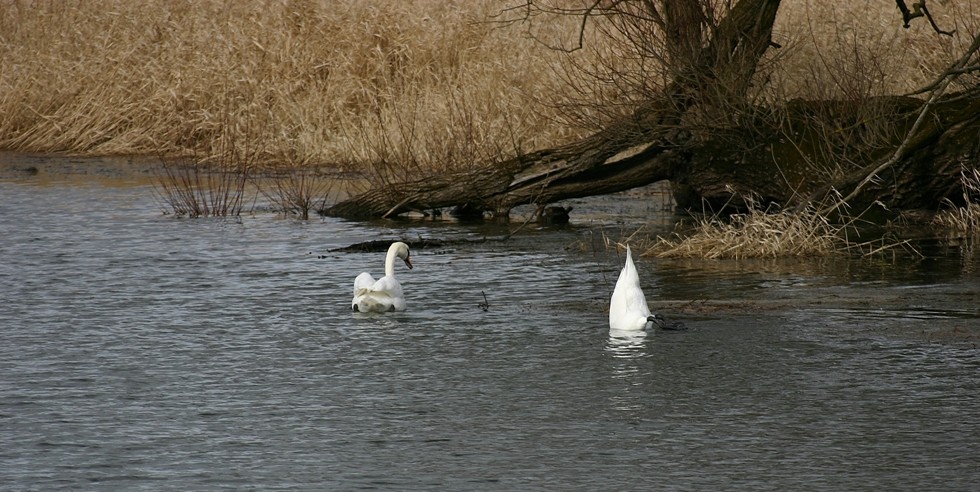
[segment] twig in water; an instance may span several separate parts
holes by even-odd
[[[485,312],[487,312],[490,306],[486,296],[485,292],[481,290],[481,294],[482,294],[484,298],[484,302],[477,305]]]

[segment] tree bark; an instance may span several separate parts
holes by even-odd
[[[909,138],[910,142],[901,153],[896,163],[880,172],[852,198],[847,201],[850,208],[858,212],[874,205],[896,213],[903,210],[924,209],[935,211],[948,205],[965,206],[966,200],[961,180],[961,171],[980,168],[980,94],[974,93],[965,100],[962,95],[955,95],[942,99],[927,116],[928,124]],[[877,161],[864,168],[846,176],[835,183],[836,190],[843,196],[847,196],[879,165]]]
[[[525,204],[545,205],[567,199],[617,192],[663,180],[671,181],[678,207],[719,212],[743,211],[752,205],[790,207],[817,201],[831,193],[846,196],[898,146],[853,151],[871,163],[830,182],[808,171],[813,161],[834,157],[806,152],[806,140],[789,141],[786,130],[795,125],[775,126],[758,122],[751,128],[721,129],[709,135],[695,135],[678,127],[647,122],[666,110],[649,108],[642,117],[622,122],[577,143],[524,155],[491,168],[387,186],[342,202],[327,210],[325,214],[353,218],[390,216],[413,210],[422,211],[457,206],[504,216],[513,207]],[[899,160],[867,184],[847,203],[853,213],[877,205],[889,216],[911,209],[937,210],[945,205],[965,205],[960,178],[961,170],[980,167],[980,96],[966,101],[952,96],[934,107],[928,127],[919,130]],[[906,127],[921,102],[904,102],[905,112],[890,114],[897,128]],[[797,102],[796,105],[824,105],[820,102]],[[839,107],[839,115],[851,112]]]
[[[670,178],[676,172],[675,167],[684,165],[688,160],[673,139],[685,140],[673,130],[663,130],[661,125],[643,120],[655,118],[659,111],[652,109],[631,119],[622,121],[584,140],[555,149],[544,150],[521,156],[491,167],[468,172],[432,177],[417,181],[390,185],[361,194],[326,210],[327,215],[355,218],[390,216],[413,210],[421,211],[454,206],[504,215],[515,206],[534,203],[543,205],[566,199],[616,192]]]
[[[864,101],[860,104],[822,101],[794,101],[783,110],[785,120],[776,126],[772,118],[762,117],[741,127],[718,132],[690,149],[691,161],[670,178],[674,187],[676,201],[681,208],[715,211],[743,211],[751,206],[788,208],[832,206],[850,194],[884,162],[892,159],[903,140],[908,139],[907,145],[892,165],[885,168],[847,200],[848,214],[859,215],[871,208],[884,220],[907,210],[937,210],[948,205],[965,205],[960,177],[962,170],[980,167],[980,94],[974,93],[965,99],[963,94],[947,96],[929,109],[925,119],[929,122],[912,135],[907,134],[924,103],[911,97],[886,97]],[[834,128],[851,125],[865,125],[867,132],[892,135],[891,139],[870,144],[857,135],[856,142],[830,153],[819,148],[829,137],[822,131],[806,134],[813,112],[823,112],[821,117],[837,123]],[[861,165],[834,178],[813,172],[814,167],[830,167],[842,154]],[[867,122],[867,114],[875,114],[876,121]]]

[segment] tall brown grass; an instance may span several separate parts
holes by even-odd
[[[755,210],[722,218],[717,215],[698,219],[692,227],[685,227],[682,232],[675,232],[667,237],[658,236],[650,241],[642,238],[634,242],[641,254],[670,258],[735,259],[833,256],[843,254],[858,254],[865,257],[880,257],[900,251],[915,255],[919,254],[910,241],[884,235],[871,240],[862,240],[853,220],[843,224],[834,223],[827,216],[812,209],[791,212],[787,211],[770,212]]]
[[[517,149],[550,145],[574,135],[531,104],[528,95],[557,92],[561,89],[540,70],[550,54],[548,50],[486,20],[504,4],[487,0],[448,3],[434,0],[331,2],[311,0],[258,1],[204,0],[191,2],[107,0],[65,1],[0,0],[0,149],[85,154],[121,154],[212,155],[225,126],[250,125],[259,161],[283,160],[370,169],[392,180],[415,174],[470,166]]]
[[[677,233],[667,238],[660,237],[645,250],[660,257],[696,257],[708,259],[725,258],[741,259],[763,257],[808,256],[823,256],[840,250],[843,243],[840,234],[840,226],[835,226],[823,216],[808,211],[799,213],[778,212],[768,213],[760,211],[734,215],[724,220],[716,216],[699,221],[692,231],[682,235]]]
[[[925,18],[914,19],[908,29],[902,27],[901,17],[894,1],[883,0],[837,3],[832,6],[817,0],[783,2],[774,37],[793,55],[781,59],[779,69],[770,75],[779,78],[769,85],[779,97],[789,98],[858,100],[868,96],[906,94],[917,90],[930,83],[964,52],[980,29],[980,5],[975,2],[929,2],[929,8],[941,29],[957,31],[953,37],[939,35],[934,32]]]
[[[333,2],[310,0],[202,0],[193,2],[106,0],[0,0],[0,149],[85,154],[212,154],[225,125],[251,125],[260,162],[285,158],[317,165],[348,165],[392,180],[475,165],[575,138],[601,117],[597,107],[629,100],[627,91],[644,89],[613,78],[587,79],[586,74],[604,73],[601,67],[623,67],[624,59],[610,66],[609,38],[590,37],[591,49],[562,56],[527,36],[529,24],[494,24],[495,14],[521,3],[510,0],[475,0],[461,3],[432,0]],[[961,37],[951,40],[935,36],[923,22],[903,31],[892,2],[852,2],[828,12],[823,1],[795,0],[783,2],[775,39],[789,47],[763,86],[782,97],[851,95],[870,91],[905,92],[924,83],[954,54]],[[939,21],[964,33],[975,28],[978,14],[968,2],[931,5]],[[549,18],[529,26],[536,39],[569,38],[578,24],[575,19]],[[873,55],[872,69],[859,69]]]

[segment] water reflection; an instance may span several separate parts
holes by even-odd
[[[643,360],[649,357],[647,342],[647,335],[646,331],[624,330],[609,330],[609,334],[605,347],[605,352],[611,356],[610,363],[610,370],[611,384],[616,390],[611,393],[608,398],[611,409],[628,415],[630,419],[641,418],[642,411],[651,403],[650,396],[642,389],[645,382],[645,371],[642,365]]]
[[[608,338],[605,349],[615,358],[624,359],[630,359],[645,356],[645,344],[647,337],[646,331],[640,330],[618,330],[610,329]]]

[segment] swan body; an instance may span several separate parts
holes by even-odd
[[[625,264],[619,276],[611,297],[609,313],[609,324],[611,330],[620,331],[634,331],[643,330],[650,324],[654,323],[661,324],[662,318],[650,312],[640,285],[639,277],[631,256],[631,251],[628,245]]]
[[[401,311],[406,310],[406,303],[400,282],[395,278],[394,265],[396,258],[401,258],[410,270],[411,267],[409,246],[403,242],[395,242],[388,249],[385,262],[385,275],[376,281],[370,273],[364,272],[358,275],[354,281],[353,291],[352,310],[356,312],[378,312]]]

